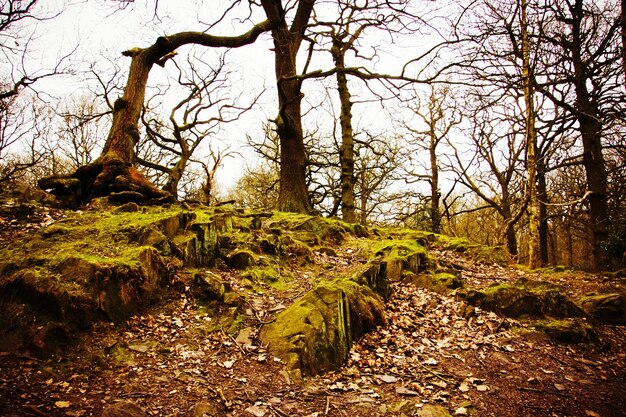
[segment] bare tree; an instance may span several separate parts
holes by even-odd
[[[411,111],[421,122],[423,126],[417,127],[414,123],[405,121],[401,123],[413,138],[408,143],[416,148],[411,159],[415,162],[419,157],[418,153],[421,149],[428,151],[428,165],[423,168],[429,172],[417,171],[415,167],[408,170],[406,180],[408,184],[418,181],[425,181],[429,184],[430,192],[429,210],[430,230],[436,233],[441,233],[441,206],[440,173],[440,160],[439,149],[449,138],[453,128],[461,123],[462,118],[453,97],[449,86],[439,86],[431,85],[429,93],[426,100],[422,101],[416,93],[416,98],[407,100],[407,106]]]
[[[193,55],[187,58],[187,71],[174,61],[178,71],[177,84],[184,89],[184,97],[173,106],[166,121],[162,120],[157,110],[161,105],[160,101],[171,89],[171,85],[164,85],[158,93],[147,100],[142,116],[142,120],[146,134],[145,138],[138,143],[136,160],[141,166],[164,174],[163,190],[177,198],[179,184],[189,164],[197,151],[206,140],[214,139],[224,124],[235,121],[254,106],[258,98],[254,98],[248,105],[237,104],[234,97],[229,94],[232,88],[228,80],[234,79],[233,74],[225,70],[225,55],[220,56],[216,64],[212,65],[206,62],[204,56]],[[208,173],[214,168],[208,169],[208,165],[202,168]],[[211,154],[216,157],[215,150],[211,148]]]
[[[184,45],[193,44],[221,48],[235,48],[253,43],[260,34],[270,29],[268,20],[256,25],[246,33],[238,36],[215,36],[202,32],[182,32],[158,38],[154,44],[146,48],[135,48],[125,51],[123,55],[131,58],[130,70],[123,96],[115,101],[112,125],[101,155],[93,162],[80,168],[69,177],[49,177],[41,179],[39,184],[42,188],[47,189],[58,195],[71,195],[70,201],[83,203],[97,196],[116,194],[118,200],[123,201],[134,200],[143,201],[152,199],[161,200],[172,200],[171,194],[158,189],[141,175],[134,166],[136,145],[140,137],[138,124],[144,104],[145,91],[150,71],[155,64],[164,66],[167,61],[174,56],[176,49]]]

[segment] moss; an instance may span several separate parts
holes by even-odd
[[[270,351],[285,362],[288,370],[296,380],[303,375],[310,375],[337,368],[343,362],[353,341],[371,329],[385,322],[382,299],[368,286],[363,284],[363,279],[358,275],[351,278],[338,278],[331,281],[319,283],[316,287],[279,314],[274,322],[264,327],[261,333],[261,339],[270,345]]]
[[[585,312],[594,318],[601,321],[613,324],[626,324],[626,295],[619,293],[609,293],[607,294],[603,294],[589,295],[581,298],[580,302],[579,302]]]
[[[547,335],[553,342],[563,344],[585,344],[592,345],[598,342],[598,337],[593,326],[583,319],[578,319],[572,318],[570,319],[549,319],[538,321],[533,324],[534,329]]]
[[[547,315],[557,317],[580,317],[584,315],[583,311],[570,300],[561,288],[549,282],[533,281],[522,279],[514,284],[499,284],[475,291],[468,291],[462,294],[468,301],[485,308],[502,314],[509,317],[519,317],[523,316],[540,317]]]

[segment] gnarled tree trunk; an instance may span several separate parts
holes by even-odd
[[[254,42],[259,34],[270,29],[269,22],[264,21],[242,35],[233,37],[212,36],[201,32],[182,32],[166,37],[159,37],[154,44],[146,48],[134,48],[122,53],[132,59],[128,78],[123,96],[115,101],[112,125],[101,155],[92,163],[78,169],[71,176],[42,178],[39,182],[39,186],[61,197],[67,205],[75,206],[89,202],[92,198],[100,196],[111,196],[120,201],[134,201],[138,202],[171,200],[175,199],[171,194],[156,187],[135,169],[135,147],[139,139],[139,131],[138,124],[144,100],[149,73],[154,64],[162,65],[174,55],[174,51],[180,46],[193,43],[211,47],[238,47]]]

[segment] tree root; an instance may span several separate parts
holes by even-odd
[[[56,196],[60,205],[69,208],[75,208],[88,203],[96,197],[109,197],[109,201],[116,204],[122,204],[130,202],[141,204],[160,204],[175,201],[174,197],[169,193],[159,189],[150,182],[135,168],[116,159],[110,158],[106,160],[97,160],[90,164],[79,168],[72,174],[65,176],[52,176],[43,178],[38,181],[38,186]]]

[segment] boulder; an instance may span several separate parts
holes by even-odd
[[[612,324],[626,324],[626,297],[624,294],[616,293],[608,293],[588,296],[584,297],[580,300],[580,304],[583,310],[592,317],[600,321]]]
[[[472,290],[463,292],[459,294],[472,304],[512,318],[527,317],[539,318],[547,316],[560,318],[569,317],[582,317],[586,314],[567,296],[562,288],[552,283],[540,281],[532,281],[521,279],[513,284],[498,284],[479,290]]]

